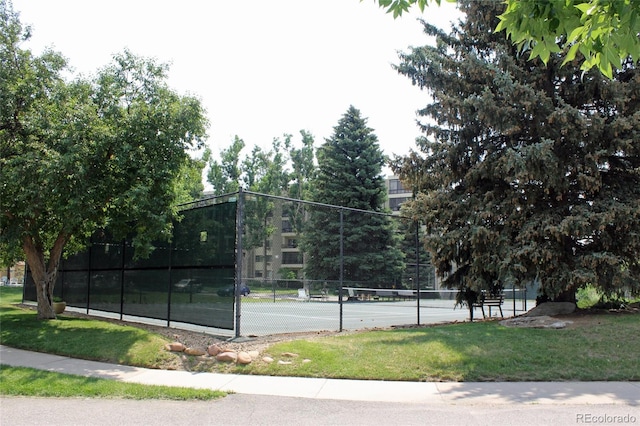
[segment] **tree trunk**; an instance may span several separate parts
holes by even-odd
[[[39,244],[35,244],[31,237],[26,237],[23,241],[23,249],[25,253],[27,261],[31,270],[36,287],[37,299],[37,318],[42,320],[47,319],[56,319],[56,315],[53,309],[53,291],[56,281],[59,263],[63,249],[67,240],[67,235],[61,232],[58,236],[50,252],[48,262],[45,261],[44,248]]]
[[[553,300],[555,302],[570,302],[575,304],[577,302],[576,295],[576,291],[574,287],[567,289],[562,292],[556,296]]]

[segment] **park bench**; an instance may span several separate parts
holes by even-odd
[[[355,301],[359,300],[357,295],[355,289],[351,288],[346,288],[348,293],[347,301]]]
[[[299,288],[298,290],[298,294],[297,299],[301,301],[309,301],[310,299],[309,295],[306,289],[302,288]]]
[[[477,307],[481,308],[483,314],[483,318],[486,318],[484,307],[488,307],[489,317],[492,317],[491,310],[492,307],[498,307],[500,312],[501,317],[504,318],[501,306],[504,302],[504,294],[494,295],[487,294],[483,293],[477,301],[473,305],[474,308]]]

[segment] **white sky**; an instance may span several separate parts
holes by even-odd
[[[443,1],[440,7],[433,4],[422,15],[417,8],[411,14],[395,20],[371,0],[244,0],[240,1],[204,0],[119,0],[103,1],[71,0],[13,0],[14,10],[20,13],[21,22],[32,26],[32,39],[26,46],[38,54],[46,45],[63,54],[78,74],[90,75],[110,62],[113,55],[127,48],[135,54],[171,64],[169,85],[181,94],[191,94],[200,98],[208,112],[210,123],[208,144],[215,155],[230,144],[234,135],[241,136],[249,148],[255,145],[268,147],[273,139],[287,133],[293,134],[296,144],[300,141],[299,130],[304,129],[313,133],[317,147],[333,133],[333,127],[351,104],[359,109],[377,135],[382,149],[387,155],[408,153],[419,133],[414,112],[428,103],[428,96],[391,68],[391,64],[398,63],[397,52],[429,42],[416,19],[419,15],[430,22],[445,28],[458,16],[454,5]]]

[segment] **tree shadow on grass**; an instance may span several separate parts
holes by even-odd
[[[145,339],[150,338],[148,334],[139,329],[88,319],[69,317],[60,314],[56,320],[38,320],[34,311],[3,306],[0,310],[0,320],[2,324],[0,335],[2,344],[16,348],[53,354],[114,363],[127,363],[131,358],[131,350],[134,345],[144,343]]]

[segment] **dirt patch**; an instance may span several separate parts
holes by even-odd
[[[548,316],[523,316],[502,320],[500,321],[500,325],[508,327],[534,328],[557,329],[565,328],[573,322],[567,319],[560,319]]]
[[[568,328],[588,327],[600,324],[603,318],[610,315],[636,315],[640,314],[640,303],[635,303],[623,309],[592,309],[578,310],[574,313],[563,315],[558,315],[554,318],[561,320],[567,320],[572,322],[566,326]]]
[[[237,339],[223,336],[195,331],[153,325],[135,322],[131,322],[108,318],[98,317],[70,311],[66,311],[63,315],[68,316],[95,319],[121,325],[125,325],[149,331],[164,336],[169,340],[182,343],[187,347],[199,347],[206,348],[210,345],[215,344],[233,351],[257,351],[261,352],[269,346],[275,343],[303,339],[309,339],[340,334],[347,334],[334,331],[300,332],[279,334],[262,336],[244,336]]]

